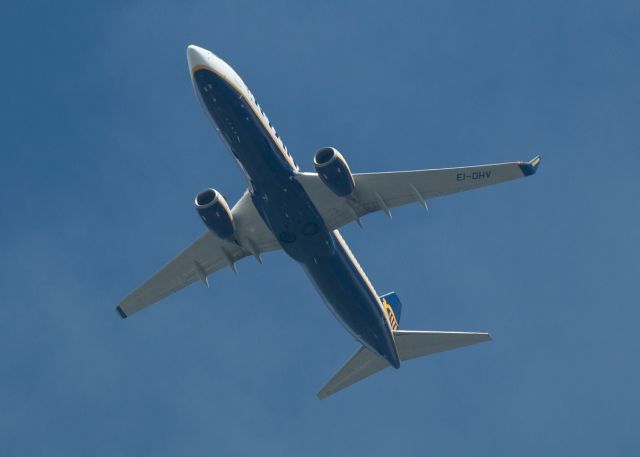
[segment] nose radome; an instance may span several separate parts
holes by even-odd
[[[203,67],[208,69],[216,73],[220,76],[236,85],[241,90],[247,90],[245,84],[239,76],[227,63],[210,51],[201,47],[194,45],[189,45],[187,48],[187,58],[189,67],[192,75],[194,71],[194,68]]]
[[[188,63],[190,68],[201,65],[209,66],[207,55],[209,53],[206,49],[193,45],[189,45],[187,48],[187,55]]]

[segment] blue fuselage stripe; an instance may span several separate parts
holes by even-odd
[[[300,263],[314,285],[333,313],[358,341],[387,360],[392,366],[398,366],[399,362],[390,327],[375,292],[338,235],[328,230],[322,218],[304,189],[295,178],[296,171],[292,159],[274,137],[275,133],[267,128],[259,116],[257,107],[221,76],[207,69],[199,69],[193,73],[196,90],[205,108],[248,180],[253,203],[266,224],[278,239],[285,252]]]

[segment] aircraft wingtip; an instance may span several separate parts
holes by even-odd
[[[323,389],[316,394],[316,398],[319,400],[323,400],[325,399],[332,394],[332,392],[328,392]]]
[[[119,314],[122,319],[126,319],[127,317],[126,313],[123,310],[119,304],[116,308],[117,313]]]
[[[535,174],[541,162],[541,157],[538,155],[532,159],[528,162],[519,164],[521,170],[524,176],[530,176]]]

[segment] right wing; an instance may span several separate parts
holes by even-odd
[[[411,203],[418,203],[425,206],[428,199],[450,194],[474,189],[528,176],[535,173],[540,162],[539,156],[528,162],[516,162],[454,168],[354,174],[355,187],[352,195],[346,198],[335,195],[320,179],[316,173],[299,173],[297,178],[309,195],[330,230],[338,228],[352,221],[358,221],[361,216],[376,211],[384,211],[390,218],[390,208]]]
[[[235,270],[235,261],[253,254],[260,262],[260,254],[279,249],[280,244],[263,222],[251,200],[249,193],[245,193],[232,210],[236,229],[236,237],[239,243],[223,240],[208,230],[187,248],[158,272],[123,299],[116,308],[121,317],[125,318],[198,280],[202,281],[208,286],[207,276],[226,266]]]

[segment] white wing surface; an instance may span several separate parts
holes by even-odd
[[[260,254],[281,248],[279,243],[263,222],[251,200],[249,193],[245,193],[232,210],[238,243],[221,239],[208,230],[162,269],[132,292],[118,304],[116,309],[123,319],[200,279],[208,286],[207,276],[226,266],[235,270],[235,262],[249,255],[253,255],[260,261]]]
[[[384,211],[391,218],[390,208],[416,202],[426,207],[426,201],[436,197],[474,189],[524,177],[534,174],[540,162],[539,156],[528,162],[516,162],[455,168],[392,172],[354,174],[355,188],[353,194],[346,198],[336,196],[320,179],[316,173],[299,173],[297,178],[309,195],[323,218],[329,229],[336,229],[352,221],[358,221],[361,216],[376,211]]]

